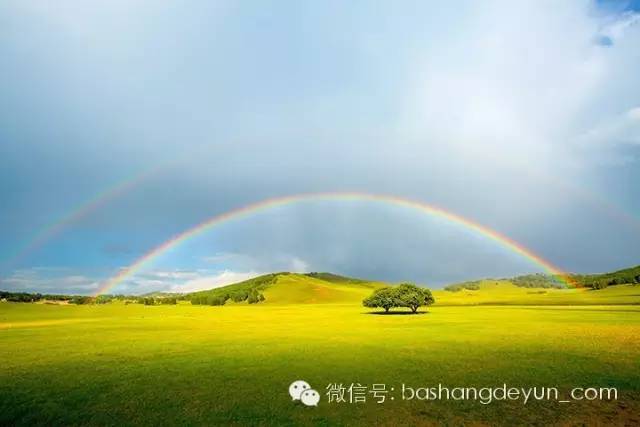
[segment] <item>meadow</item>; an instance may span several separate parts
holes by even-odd
[[[193,305],[183,302],[174,306],[146,306],[138,304],[66,305],[0,303],[0,424],[41,425],[404,425],[634,425],[640,422],[640,305],[627,305],[463,305],[464,293],[441,294],[439,303],[416,315],[377,315],[357,304],[359,297],[371,290],[368,284],[337,288],[292,276],[266,291],[267,304],[229,304],[218,307]],[[618,401],[528,401],[499,401],[484,405],[476,401],[402,401],[399,391],[403,383],[410,386],[495,387],[505,384],[515,387],[550,386],[566,393],[574,387],[617,387]],[[384,383],[390,391],[385,402],[379,405],[369,394],[365,403],[328,403],[325,388],[333,383],[371,385]],[[323,396],[318,407],[306,407],[290,399],[286,389],[297,378],[308,381]],[[640,294],[638,285],[613,291],[627,295]],[[446,305],[445,296],[458,300]],[[611,299],[591,297],[597,303]],[[547,294],[523,294],[540,298]]]

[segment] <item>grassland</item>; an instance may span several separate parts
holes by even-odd
[[[530,294],[531,289],[512,289],[503,284],[484,283],[480,291],[435,293],[440,302],[421,315],[374,315],[357,303],[378,283],[330,283],[321,279],[288,275],[265,290],[266,302],[258,304],[232,303],[219,307],[189,305],[153,306],[114,304],[88,306],[0,303],[0,424],[185,425],[427,425],[431,424],[506,425],[615,425],[640,423],[640,305],[614,305],[615,301],[638,302],[640,286],[612,287],[604,290],[561,293]],[[431,402],[401,401],[398,391],[402,383],[414,386],[502,386],[554,386],[565,392],[576,386],[618,387],[620,400],[599,402],[495,402],[487,406],[476,402],[444,401]],[[395,399],[378,405],[370,399],[364,404],[327,403],[323,392],[329,383],[358,384],[384,383],[396,388]],[[289,382],[303,378],[320,391],[323,399],[316,409],[291,402],[287,392]],[[520,303],[528,298],[550,298],[556,304],[569,300],[601,305],[479,305],[501,298]]]
[[[437,290],[433,292],[438,305],[629,305],[640,304],[640,285],[618,285],[596,290],[589,288],[560,289],[556,288],[527,288],[515,286],[508,280],[484,280],[478,282],[480,290],[469,290],[465,289],[455,292],[443,290]]]
[[[631,305],[640,304],[640,285],[633,284],[609,286],[603,289],[594,289],[585,287],[575,288],[559,288],[553,287],[545,288],[516,286],[511,279],[486,279],[472,282],[477,289],[472,290],[463,288],[455,292],[442,289],[433,291],[437,306],[458,305],[589,305]],[[190,295],[215,295],[232,294],[236,292],[246,292],[253,288],[258,289],[267,298],[260,304],[330,304],[341,303],[357,305],[374,290],[389,284],[342,277],[325,273],[308,274],[280,273],[263,276],[233,285],[195,293]],[[229,298],[226,304],[233,304],[233,300]]]

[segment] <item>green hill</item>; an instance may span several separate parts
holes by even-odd
[[[609,286],[632,284],[640,284],[640,266],[636,266],[612,272],[592,274],[569,274],[570,280],[579,287],[595,289],[603,289]],[[555,277],[547,274],[536,273],[532,274],[522,275],[511,278],[503,279],[488,279],[469,281],[448,285],[443,289],[455,292],[463,290],[477,290],[480,284],[494,281],[510,283],[518,287],[527,288],[563,288],[566,286]]]
[[[637,266],[607,273],[595,274],[575,274],[571,276],[579,285],[596,289],[601,289],[610,286],[625,284],[636,284],[640,283],[640,265]]]
[[[301,274],[278,275],[275,282],[264,291],[266,302],[284,304],[311,303],[359,303],[375,289],[385,285],[384,283],[336,279],[336,277],[326,277],[322,278]]]
[[[640,286],[636,284],[629,284],[613,286],[601,289],[588,288],[584,287],[580,288],[539,287],[535,288],[519,286],[510,279],[487,279],[451,286],[441,290],[432,291],[438,305],[599,305],[640,304]]]
[[[227,303],[253,303],[283,304],[359,302],[377,288],[386,284],[379,282],[373,282],[327,273],[311,273],[303,274],[281,272],[261,276],[234,284],[209,290],[191,293],[185,296],[195,304],[220,305]],[[251,295],[258,295],[258,301],[251,301]]]
[[[190,300],[193,304],[206,305],[224,305],[228,300],[239,303],[245,302],[257,303],[264,299],[263,291],[274,283],[279,275],[285,275],[290,273],[273,273],[254,278],[234,284],[208,290],[200,291],[187,294],[186,298]],[[254,301],[256,295],[258,300]]]
[[[591,284],[598,280],[611,285],[593,286],[585,286],[574,289],[565,288],[551,277],[543,274],[523,275],[508,279],[487,279],[464,282],[447,286],[441,290],[432,290],[437,305],[588,305],[611,304],[640,304],[640,287],[636,283],[640,270],[640,266],[614,272],[594,275],[572,275],[576,283]],[[188,294],[184,297],[194,304],[213,305],[258,303],[263,304],[308,304],[341,303],[358,304],[374,290],[391,284],[353,278],[325,272],[300,274],[296,273],[280,272],[265,275],[227,286]]]
[[[327,282],[336,283],[346,283],[361,284],[371,282],[366,280],[339,275],[327,272],[312,272],[310,273],[306,273],[303,275],[313,278],[322,280]]]

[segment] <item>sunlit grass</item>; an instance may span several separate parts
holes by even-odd
[[[182,305],[145,307],[140,305],[64,306],[1,303],[0,312],[0,423],[79,424],[213,424],[376,423],[394,425],[398,419],[413,423],[442,421],[461,422],[545,423],[602,420],[626,420],[639,412],[640,382],[640,306],[561,307],[432,307],[427,314],[400,316],[373,315],[356,304],[237,305],[218,307]],[[324,394],[324,387],[333,382],[430,385],[437,384],[491,386],[507,383],[516,386],[548,385],[571,388],[578,385],[619,386],[623,403],[578,403],[562,407],[555,403],[518,404],[501,402],[486,406],[475,403],[388,402],[382,405],[331,405],[322,400],[318,408],[305,408],[291,403],[287,394],[288,383],[302,377]]]

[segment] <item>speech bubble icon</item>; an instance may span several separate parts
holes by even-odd
[[[300,398],[303,404],[307,406],[317,406],[319,402],[320,398],[320,397],[319,393],[315,390],[311,389],[307,389],[309,390],[305,390],[301,395]]]
[[[310,385],[306,382],[302,380],[297,380],[292,383],[289,387],[289,393],[292,398],[292,400],[298,400],[300,399],[300,395],[306,390],[307,390],[311,389]]]

